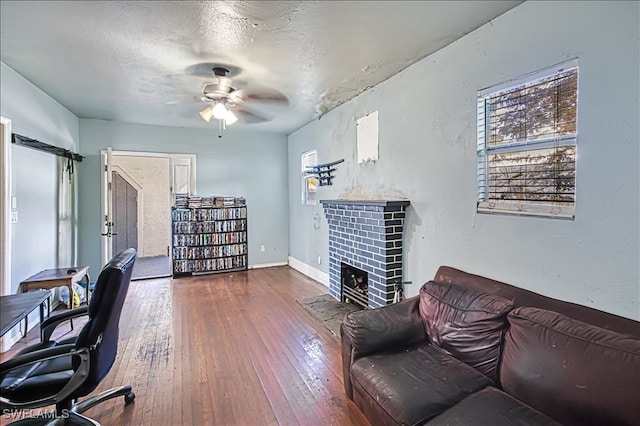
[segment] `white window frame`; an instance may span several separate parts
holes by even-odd
[[[303,205],[317,205],[317,188],[319,185],[319,179],[317,175],[310,173],[310,168],[317,165],[318,163],[317,151],[315,149],[309,151],[303,152],[301,156],[301,201]]]
[[[503,144],[498,147],[489,147],[486,133],[489,129],[489,119],[488,100],[499,93],[536,82],[575,68],[578,73],[578,58],[496,85],[478,91],[477,112],[478,123],[477,134],[477,178],[478,190],[477,213],[494,213],[574,219],[575,215],[575,196],[572,204],[562,203],[489,199],[489,184],[488,179],[489,161],[490,155],[513,152],[532,152],[536,150],[548,148],[556,148],[564,146],[575,146],[577,152],[577,122],[576,126],[576,133],[568,136],[562,136],[532,139]],[[577,119],[578,96],[576,92],[576,121]]]

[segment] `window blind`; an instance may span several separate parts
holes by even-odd
[[[564,217],[573,217],[575,201],[578,72],[577,63],[571,62],[571,67],[542,72],[526,81],[510,87],[489,88],[479,92],[477,113],[478,121],[477,147],[478,210],[484,212],[500,212]]]

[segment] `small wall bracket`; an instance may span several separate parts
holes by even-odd
[[[325,186],[332,185],[333,173],[336,169],[334,166],[343,162],[344,162],[344,158],[336,161],[322,164],[318,164],[314,166],[308,167],[305,172],[306,174],[318,177],[319,186]]]

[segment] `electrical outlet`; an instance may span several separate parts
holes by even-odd
[[[317,257],[317,263],[320,264],[321,264],[322,259],[320,255]]]
[[[18,223],[18,212],[16,211],[12,211],[11,214],[10,222],[13,223]]]
[[[260,246],[260,252],[265,252],[265,245],[263,244],[261,245]]]

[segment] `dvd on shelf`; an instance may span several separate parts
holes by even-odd
[[[247,210],[245,197],[207,197],[183,194],[177,194],[172,212],[172,262],[174,275],[209,273],[242,270],[246,270],[248,266],[247,221]]]

